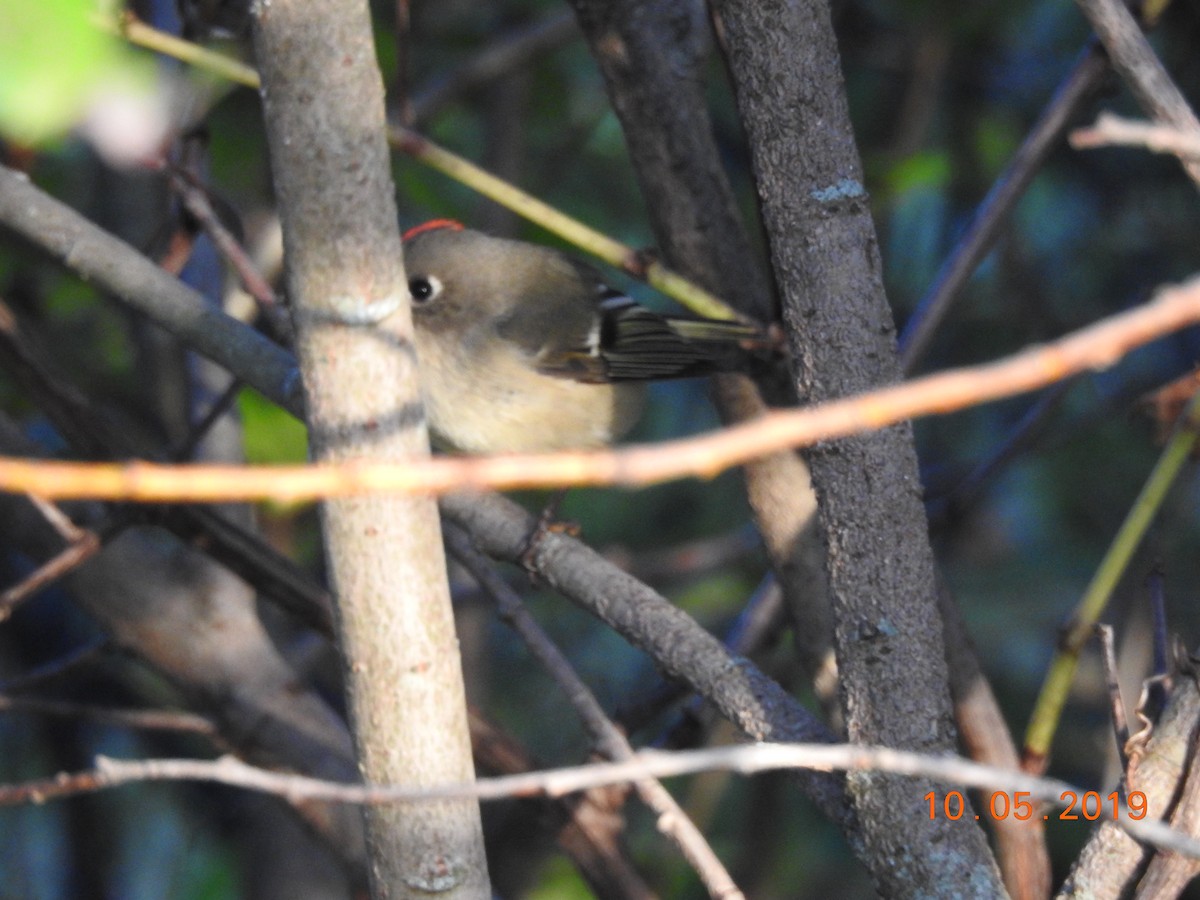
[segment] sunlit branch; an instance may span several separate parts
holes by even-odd
[[[118,760],[99,756],[95,770],[62,774],[42,781],[0,786],[0,805],[37,802],[147,781],[210,781],[276,795],[292,801],[321,800],[361,804],[382,804],[475,798],[483,801],[534,796],[556,797],[608,785],[716,771],[732,771],[743,775],[803,767],[819,771],[875,771],[926,778],[962,787],[1003,791],[1011,798],[1027,795],[1029,801],[1063,809],[1085,793],[1067,782],[975,763],[955,756],[936,756],[872,746],[758,743],[673,752],[642,750],[631,760],[478,779],[472,783],[420,788],[340,783],[256,768],[227,755],[217,760],[173,759]],[[1124,798],[1114,812],[1106,807],[1103,815],[1140,841],[1200,859],[1200,842],[1158,820],[1164,811],[1126,805]],[[914,797],[914,811],[925,801]]]
[[[91,498],[167,502],[245,501],[263,499],[295,501],[378,492],[442,494],[464,489],[505,489],[586,485],[643,486],[688,476],[710,478],[728,468],[785,448],[808,446],[925,416],[938,415],[1035,390],[1080,372],[1108,368],[1133,349],[1200,321],[1200,277],[1162,290],[1147,304],[1088,326],[1054,342],[1030,348],[992,363],[955,369],[810,408],[775,411],[759,419],[701,436],[613,450],[481,457],[446,457],[400,463],[348,463],[312,466],[244,467],[196,465],[174,466],[145,463],[71,463],[0,457],[0,491],[35,493],[48,498]]]
[[[1200,159],[1200,135],[1170,126],[1129,119],[1105,112],[1100,114],[1092,126],[1074,130],[1069,137],[1071,146],[1077,149],[1089,149],[1110,146],[1138,146],[1157,153],[1168,153],[1184,158]]]

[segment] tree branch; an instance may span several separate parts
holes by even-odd
[[[493,570],[490,562],[472,546],[465,534],[452,526],[446,529],[446,540],[454,555],[467,569],[496,606],[500,615],[519,636],[532,654],[563,691],[590,734],[597,749],[612,761],[634,759],[635,751],[625,736],[605,713],[599,702],[563,654],[531,615],[518,595]],[[668,836],[696,871],[712,897],[733,900],[744,896],[701,832],[660,782],[652,779],[633,783],[634,789],[656,816],[659,830]]]
[[[421,789],[407,786],[344,784],[254,768],[230,756],[213,761],[190,759],[152,759],[128,761],[98,756],[95,769],[0,789],[0,805],[35,802],[147,781],[209,781],[277,795],[293,801],[316,799],[369,805],[437,803],[456,798],[474,798],[486,801],[530,796],[561,796],[597,787],[653,778],[675,777],[713,771],[729,771],[744,775],[784,769],[807,768],[822,771],[879,771],[903,777],[915,792],[919,788],[914,779],[921,778],[962,787],[1028,795],[1028,799],[1062,809],[1085,792],[1062,780],[1026,775],[947,755],[930,755],[857,744],[827,745],[760,743],[671,752],[642,750],[629,760],[479,779],[474,782]],[[1200,842],[1157,819],[1159,811],[1148,806],[1142,814],[1121,802],[1114,815],[1107,805],[1103,813],[1113,818],[1103,826],[1155,847],[1200,860]],[[916,804],[927,804],[929,799],[917,796]]]
[[[340,0],[314,5],[304,0],[276,0],[253,5],[253,43],[261,74],[264,117],[285,248],[288,292],[306,393],[310,442],[315,458],[327,462],[427,458],[429,449],[420,395],[386,131],[382,80],[376,62],[368,7],[362,0]],[[360,771],[367,782],[425,786],[471,780],[473,770],[463,682],[436,507],[429,498],[373,496],[330,500],[321,509],[326,554],[336,597],[335,617]],[[425,898],[434,891],[448,900],[490,897],[478,803],[454,800],[415,812],[377,807],[366,812],[371,883],[377,896]]]
[[[1078,4],[1091,23],[1108,53],[1114,67],[1121,75],[1145,112],[1161,124],[1171,126],[1189,135],[1200,135],[1200,122],[1152,48],[1130,10],[1122,0],[1077,0]],[[1200,187],[1200,161],[1185,158],[1180,161],[1192,179]]]
[[[849,113],[829,4],[820,0],[725,0],[714,3],[725,27],[730,68],[749,141],[758,191],[802,402],[824,403],[895,382],[900,376],[892,317],[883,288],[880,257]],[[949,751],[955,740],[932,551],[928,543],[912,429],[906,424],[813,447],[806,455],[817,495],[819,532],[825,545],[842,707],[851,741],[928,752]],[[851,773],[846,782],[867,845],[863,856],[881,893],[893,897],[996,897],[1004,895],[999,872],[980,828],[910,814],[914,783],[877,774]],[[963,882],[964,867],[974,876]]]
[[[924,416],[942,415],[983,403],[1031,391],[1079,373],[1107,369],[1135,348],[1200,321],[1200,277],[1174,287],[1164,288],[1147,304],[1088,326],[1051,343],[1031,347],[995,362],[943,372],[797,410],[777,410],[755,420],[700,436],[614,450],[406,460],[402,463],[349,463],[340,465],[231,467],[197,465],[173,466],[144,463],[56,463],[0,457],[0,488],[58,498],[85,497],[149,501],[296,500],[382,491],[437,495],[467,488],[551,487],[573,485],[643,486],[686,476],[710,478],[727,468],[783,448],[810,446]],[[236,359],[219,352],[213,358],[235,371]],[[273,385],[249,383],[266,393]]]
[[[202,296],[173,277],[127,244],[38,189],[25,175],[0,165],[0,225],[52,256],[66,267],[169,331],[192,349],[238,373],[265,396],[298,415],[302,412],[301,385],[292,355],[257,332],[206,304]]]

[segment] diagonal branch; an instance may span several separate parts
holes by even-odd
[[[1200,277],[1177,286],[1161,289],[1152,300],[1135,309],[1107,318],[1050,343],[1032,347],[992,363],[946,371],[802,409],[775,411],[753,421],[696,437],[606,451],[424,459],[393,463],[351,463],[340,465],[248,467],[52,463],[0,457],[0,485],[6,490],[35,492],[49,498],[88,497],[153,501],[181,500],[208,501],[272,498],[296,500],[382,491],[422,494],[443,494],[466,488],[500,488],[599,485],[643,486],[686,476],[709,478],[732,466],[784,448],[801,447],[870,431],[923,416],[942,415],[983,403],[1032,391],[1076,374],[1108,368],[1133,349],[1200,321]],[[236,372],[237,359],[223,352],[212,357]],[[277,385],[247,381],[265,393],[283,393]]]
[[[1114,67],[1124,78],[1143,110],[1160,124],[1169,125],[1190,135],[1200,134],[1200,122],[1152,48],[1127,5],[1121,0],[1076,0],[1107,50]],[[1181,161],[1190,177],[1200,186],[1200,161],[1185,158]]]
[[[465,534],[449,526],[444,534],[452,553],[468,570],[496,605],[500,615],[521,638],[531,653],[558,684],[585,725],[598,749],[610,760],[628,760],[634,758],[635,751],[625,736],[605,713],[599,702],[560,650],[537,623],[514,590],[495,573],[489,561],[473,547]],[[679,804],[658,780],[651,779],[632,783],[644,803],[657,815],[659,829],[673,841],[700,877],[712,897],[733,900],[744,897],[703,835]]]

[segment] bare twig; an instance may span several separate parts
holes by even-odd
[[[1101,657],[1104,669],[1117,750],[1119,757],[1121,770],[1126,771],[1128,767],[1127,747],[1129,738],[1129,729],[1119,682],[1113,630],[1111,626],[1106,624],[1097,624],[1095,629],[1101,648]]]
[[[30,496],[30,501],[46,520],[66,542],[78,542],[84,539],[87,533],[85,529],[79,528],[62,509],[55,504],[37,496]]]
[[[1200,135],[1200,122],[1151,47],[1138,23],[1123,0],[1077,0],[1078,4],[1091,23],[1108,53],[1114,67],[1126,81],[1143,110],[1160,124],[1171,126],[1190,135]],[[1180,159],[1192,180],[1200,184],[1200,160]]]
[[[1005,468],[1037,442],[1043,435],[1074,383],[1075,379],[1066,379],[1051,386],[1043,395],[1038,397],[1020,421],[998,446],[985,458],[981,460],[945,494],[940,496],[928,496],[926,501],[932,532],[937,533],[951,521],[967,512]]]
[[[236,273],[242,287],[254,301],[272,337],[283,343],[290,342],[292,335],[291,323],[276,294],[266,279],[259,271],[248,253],[217,215],[205,187],[200,184],[192,174],[177,167],[167,166],[166,171],[170,183],[184,207],[205,231]]]
[[[214,401],[204,415],[188,429],[187,435],[167,454],[172,461],[183,461],[191,459],[197,448],[218,421],[229,412],[241,391],[245,386],[241,380],[235,377]]]
[[[28,495],[33,506],[67,544],[63,549],[12,586],[0,593],[0,623],[8,619],[20,604],[38,592],[52,584],[95,555],[103,546],[103,537],[97,531],[78,527],[62,509],[55,504],[36,495]],[[5,337],[12,336],[5,330]]]
[[[446,526],[444,535],[452,552],[496,604],[501,616],[519,635],[531,653],[556,681],[587,728],[598,748],[610,760],[631,760],[635,755],[633,747],[604,711],[599,702],[562,653],[531,615],[515,591],[493,570],[489,561],[473,547],[466,535],[454,526]],[[645,804],[656,813],[658,828],[674,842],[702,880],[712,898],[739,898],[743,895],[700,831],[661,783],[655,780],[636,781],[633,786]]]
[[[1138,146],[1157,153],[1168,153],[1184,158],[1200,158],[1200,136],[1175,127],[1128,119],[1103,111],[1092,126],[1075,130],[1070,134],[1069,143],[1076,149],[1089,149],[1112,146]]]
[[[906,325],[899,340],[902,368],[907,373],[913,372],[923,357],[938,328],[965,284],[991,247],[1002,226],[1009,220],[1009,215],[1049,153],[1057,144],[1072,114],[1095,92],[1108,68],[1107,61],[1092,41],[1083,51],[1017,152],[977,210],[967,231],[939,270],[932,286]]]
[[[1080,372],[1108,368],[1134,348],[1200,320],[1200,277],[1160,291],[1155,299],[1134,310],[1107,318],[1051,343],[1028,349],[990,364],[951,370],[804,409],[775,411],[759,419],[702,436],[610,451],[424,459],[395,463],[358,463],[266,467],[164,466],[141,462],[80,464],[0,458],[0,489],[58,498],[86,497],[151,501],[227,501],[272,498],[289,501],[361,494],[374,491],[441,494],[466,488],[550,487],[579,484],[641,486],[690,475],[708,478],[729,467],[775,451],[878,429],[912,418],[941,414],[1030,391]]]
[[[523,25],[497,36],[487,48],[445,76],[434,79],[413,93],[411,105],[411,119],[402,116],[401,120],[408,124],[413,120],[421,122],[428,120],[456,97],[486,85],[525,65],[538,56],[566,44],[578,35],[578,28],[571,13],[566,10],[527,25]]]
[[[108,639],[101,638],[55,658],[42,665],[0,682],[0,693],[9,694],[36,690],[46,685],[52,684],[67,677],[91,664],[112,648]]]
[[[953,756],[936,756],[863,745],[768,744],[764,743],[674,752],[642,750],[631,760],[481,779],[468,783],[421,788],[339,783],[256,768],[227,755],[215,761],[184,759],[154,759],[127,761],[98,756],[95,769],[0,788],[0,806],[38,802],[135,783],[186,780],[209,781],[277,795],[294,802],[308,799],[372,805],[473,798],[485,801],[528,796],[560,796],[600,786],[713,771],[730,771],[745,775],[791,768],[807,768],[819,771],[881,771],[904,776],[923,777],[962,787],[1028,793],[1030,800],[1064,808],[1084,791],[1062,780],[1034,776],[978,764]],[[1200,860],[1200,842],[1155,819],[1162,811],[1146,810],[1146,820],[1132,819],[1131,810],[1123,804],[1118,810],[1115,822],[1140,841]]]
[[[53,583],[95,555],[102,547],[102,541],[95,532],[88,530],[82,532],[61,551],[31,572],[18,583],[0,593],[0,622],[6,620],[22,602]]]
[[[559,845],[570,857],[598,897],[626,898],[630,900],[652,900],[656,897],[636,869],[619,837],[623,824],[619,812],[627,790],[623,787],[607,787],[585,791],[567,798],[532,798],[523,802],[536,811],[539,823],[555,832]],[[537,768],[536,760],[522,743],[474,710],[470,710],[473,753],[480,770],[497,774],[527,772]],[[493,845],[498,858],[504,853],[503,844],[516,839],[527,852],[529,844],[529,830],[510,820],[500,840],[500,846]]]
[[[215,740],[220,738],[214,723],[206,717],[186,712],[172,711],[107,708],[93,705],[22,696],[16,697],[0,694],[0,713],[25,713],[75,719],[116,725],[132,729],[167,731],[196,734]],[[228,746],[222,740],[221,747]]]

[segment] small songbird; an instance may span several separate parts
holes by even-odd
[[[650,311],[605,284],[596,270],[552,248],[487,235],[447,220],[435,220],[407,231],[403,248],[411,295],[416,347],[423,380],[423,397],[435,445],[468,453],[529,452],[602,447],[622,437],[634,424],[643,408],[644,382],[745,368],[747,356],[766,343],[758,329],[744,323],[664,316]]]

